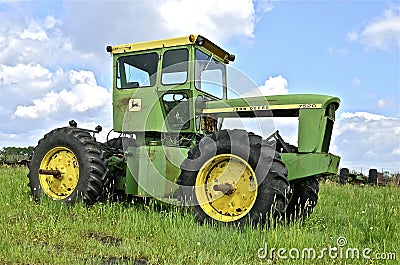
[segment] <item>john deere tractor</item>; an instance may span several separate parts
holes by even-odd
[[[340,101],[336,96],[301,94],[245,97],[236,95],[230,98],[227,67],[236,57],[201,35],[191,35],[184,37],[106,47],[106,51],[113,55],[113,131],[120,136],[99,143],[94,136],[101,131],[100,125],[94,130],[78,128],[76,121],[70,121],[69,126],[52,130],[40,140],[34,151],[28,176],[32,195],[37,200],[44,196],[69,204],[82,200],[89,205],[101,200],[126,197],[153,198],[170,203],[191,206],[199,222],[219,222],[233,224],[262,224],[272,219],[292,219],[305,217],[311,213],[318,199],[319,184],[317,178],[337,174],[340,157],[329,153],[329,148],[335,117]],[[298,133],[297,146],[287,143],[276,130],[263,138],[250,130],[225,128],[226,120],[258,119],[262,123],[282,117],[298,117]]]

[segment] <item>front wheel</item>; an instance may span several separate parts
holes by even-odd
[[[31,192],[35,200],[39,200],[42,196],[47,196],[53,199],[71,204],[75,202],[79,199],[83,199],[86,203],[90,205],[99,200],[103,195],[104,190],[103,186],[106,178],[106,166],[100,146],[88,132],[72,127],[66,127],[53,130],[47,134],[39,142],[34,151],[29,169],[28,175]]]
[[[242,225],[246,223],[254,224],[262,224],[269,221],[270,215],[276,220],[284,216],[287,203],[287,193],[289,189],[289,184],[287,178],[287,169],[273,147],[256,135],[242,130],[223,130],[204,138],[193,148],[189,151],[188,158],[181,164],[181,173],[177,182],[180,186],[181,199],[186,203],[193,206],[198,221],[203,222],[217,222]]]

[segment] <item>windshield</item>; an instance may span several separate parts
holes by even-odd
[[[214,58],[213,54],[209,55],[202,51],[196,48],[195,79],[195,84],[196,88],[218,98],[222,99],[226,99],[226,73],[225,64],[220,62]]]

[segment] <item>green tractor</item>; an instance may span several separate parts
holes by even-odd
[[[28,176],[32,195],[36,201],[45,196],[69,204],[82,200],[89,205],[104,199],[128,197],[135,198],[154,198],[168,203],[191,206],[199,222],[217,222],[233,224],[264,224],[272,218],[291,220],[309,215],[317,203],[319,187],[317,178],[337,174],[340,157],[329,153],[329,149],[335,116],[340,100],[334,96],[303,94],[228,98],[227,67],[236,57],[199,34],[184,37],[106,47],[113,59],[113,130],[120,136],[101,143],[95,140],[95,134],[101,131],[100,125],[94,130],[78,128],[76,121],[70,121],[69,126],[55,129],[44,136],[35,148]],[[298,117],[298,146],[293,146],[284,141],[279,132],[274,130],[270,136],[265,138],[243,129],[224,129],[224,120],[259,119],[263,122],[282,117]]]

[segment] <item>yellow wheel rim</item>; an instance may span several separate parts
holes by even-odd
[[[79,178],[79,165],[78,160],[73,152],[69,149],[65,147],[56,147],[48,151],[45,156],[44,156],[40,165],[40,170],[57,171],[61,174],[57,175],[45,174],[39,174],[40,185],[45,193],[52,198],[58,200],[64,199],[71,195],[75,189],[77,185]]]
[[[256,200],[258,188],[256,175],[250,165],[244,160],[238,156],[230,154],[220,154],[210,159],[202,166],[197,175],[195,193],[201,208],[207,215],[216,220],[224,222],[231,222],[239,219],[245,216],[252,208]]]

